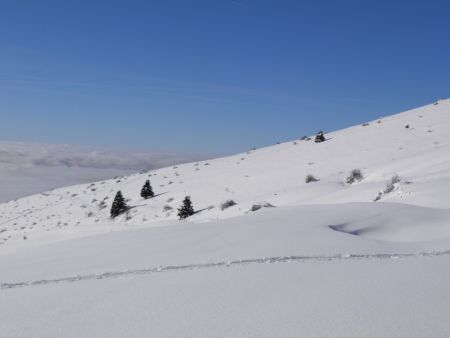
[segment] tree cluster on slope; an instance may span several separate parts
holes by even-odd
[[[110,214],[111,218],[115,218],[122,214],[127,212],[130,208],[123,196],[121,191],[118,191],[115,197],[111,207]],[[181,206],[178,210],[178,216],[180,220],[192,216],[195,212],[191,201],[190,196],[186,196]],[[145,199],[151,198],[155,196],[149,180],[147,180],[141,190],[141,197]],[[171,210],[172,208],[166,205],[164,208],[165,211]],[[173,200],[173,198],[168,200],[169,201]]]

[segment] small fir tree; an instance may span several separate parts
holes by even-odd
[[[118,191],[112,204],[111,210],[110,214],[112,218],[114,218],[120,215],[128,210],[129,208],[121,192],[122,191]]]
[[[323,131],[318,131],[320,132],[316,135],[315,139],[315,143],[320,143],[325,141],[326,140],[324,135]]]
[[[141,197],[145,199],[148,199],[154,197],[155,194],[154,193],[149,180],[146,180],[146,181],[143,187],[142,188],[141,193]]]
[[[193,215],[194,213],[194,211],[192,203],[190,199],[190,196],[186,196],[181,207],[178,210],[178,215],[180,219],[184,219]]]

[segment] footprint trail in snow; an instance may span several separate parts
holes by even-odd
[[[148,268],[119,271],[104,272],[95,274],[78,275],[67,277],[51,279],[45,279],[21,282],[5,283],[0,283],[0,290],[4,290],[30,286],[35,286],[64,283],[69,283],[90,280],[97,280],[131,276],[146,275],[156,273],[213,268],[228,267],[235,267],[248,265],[299,262],[327,262],[341,260],[379,260],[400,259],[429,257],[446,256],[450,255],[450,250],[442,251],[430,251],[415,253],[385,253],[363,254],[346,254],[326,255],[304,256],[283,256],[246,259],[198,264],[176,265],[171,265]]]

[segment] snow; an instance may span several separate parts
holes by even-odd
[[[449,282],[448,258],[434,257],[407,260],[353,261],[341,261],[254,265],[232,268],[205,269],[85,281],[76,283],[47,285],[1,291],[2,309],[2,332],[5,336],[34,337],[140,337],[144,336],[165,337],[292,337],[448,337],[448,314],[450,299],[448,288],[442,281]],[[419,270],[422,278],[413,278]]]
[[[450,248],[450,99],[359,126],[326,134],[327,141],[319,144],[297,140],[220,159],[180,165],[104,181],[58,189],[0,205],[0,300],[1,336],[10,337],[143,337],[230,337],[289,337],[447,337],[450,327],[447,317],[450,311],[449,272]],[[121,190],[132,208],[128,217],[109,218],[110,205],[117,190]],[[177,221],[176,209],[189,194],[198,213],[184,221]],[[146,179],[150,180],[157,197],[147,200],[140,199],[139,192]],[[373,201],[395,174],[401,178],[392,191]],[[364,178],[348,185],[345,180],[353,169],[361,169]],[[237,204],[222,211],[221,204],[231,198]],[[320,181],[305,183],[305,176],[313,174]],[[274,206],[250,211],[255,204]],[[98,208],[103,199],[107,208]],[[169,204],[174,210],[162,210]]]

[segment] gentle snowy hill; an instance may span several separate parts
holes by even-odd
[[[139,171],[159,168],[179,163],[183,163],[206,158],[205,156],[195,155],[186,155],[171,153],[146,152],[132,153],[67,145],[57,145],[11,142],[0,142],[0,184],[2,188],[0,192],[0,203],[48,190],[60,187],[111,178],[115,176],[130,174]]]
[[[175,337],[447,337],[450,327],[447,315],[450,311],[450,197],[450,100],[441,100],[433,104],[350,128],[326,134],[327,141],[297,140],[220,159],[180,165],[110,180],[58,189],[0,205],[0,314],[3,335],[10,336]],[[118,189],[122,191],[132,210],[112,221],[109,214],[112,201]],[[190,195],[197,213],[185,221],[177,220],[177,209],[186,195]],[[147,200],[140,198],[140,190],[148,178],[157,196]],[[350,173],[355,170],[362,172],[362,178],[349,183]],[[222,204],[232,199],[236,204],[223,210]],[[306,175],[312,175],[318,180],[306,184]]]
[[[378,202],[395,202],[425,207],[450,209],[448,194],[450,186],[450,100],[442,100],[434,104],[371,122],[366,126],[357,126],[327,134],[327,141],[322,143],[298,140],[215,160],[181,165],[105,181],[59,189],[0,205],[0,243],[4,245],[20,241],[26,236],[28,243],[54,237],[81,235],[92,230],[127,229],[131,226],[156,226],[177,219],[176,210],[185,196],[190,195],[198,214],[190,218],[190,222],[202,222],[240,216],[249,212],[254,204],[270,204],[277,207],[311,204],[327,204],[374,201],[394,176],[398,175],[400,181],[394,185],[394,190],[388,194],[382,194]],[[121,190],[133,208],[128,215],[112,221],[109,217],[110,206],[117,190]],[[146,179],[150,180],[157,197],[147,200],[140,198],[140,191]],[[348,185],[346,180],[353,168],[361,170],[364,179]],[[225,210],[221,210],[221,204],[231,198],[238,204]],[[305,177],[310,174],[317,178],[317,182],[305,183]]]

